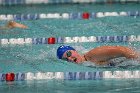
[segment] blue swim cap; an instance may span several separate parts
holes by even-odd
[[[62,59],[63,54],[68,50],[76,50],[72,47],[68,46],[61,45],[63,46],[60,46],[57,50],[57,57],[60,59]]]

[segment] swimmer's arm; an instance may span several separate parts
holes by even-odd
[[[7,25],[7,27],[12,28],[20,28],[24,29],[29,28],[27,26],[20,23],[14,22],[15,21],[10,21]]]
[[[126,48],[121,48],[121,51],[119,52],[123,52],[122,53],[126,58],[131,59],[137,59],[139,54],[135,51],[130,48],[124,47]]]
[[[8,30],[14,28],[20,28],[24,29],[29,28],[27,26],[13,21],[9,21],[11,22],[8,22],[8,24],[4,26],[0,26],[0,30]]]
[[[132,49],[128,47],[120,46],[103,46],[101,47],[100,47],[93,49],[87,53],[87,55],[93,57],[94,55],[94,58],[100,58],[101,60],[102,57],[106,58],[111,57],[108,59],[112,58],[117,57],[125,57],[129,59],[134,59],[138,58],[138,57],[140,54],[139,54],[135,51]]]

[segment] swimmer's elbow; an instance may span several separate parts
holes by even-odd
[[[138,58],[138,56],[137,52],[130,49],[128,49],[122,52],[124,53],[122,53],[126,58],[130,59],[134,59]]]
[[[138,55],[136,54],[130,54],[125,56],[127,57],[125,58],[132,59],[137,59],[138,57]]]

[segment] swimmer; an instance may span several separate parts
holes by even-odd
[[[9,21],[5,26],[0,26],[0,30],[6,30],[14,28],[20,28],[24,29],[28,28],[28,27],[24,25],[13,21]]]
[[[97,65],[107,65],[111,64],[109,62],[109,60],[120,57],[126,57],[128,59],[136,59],[138,58],[138,54],[130,48],[123,46],[101,46],[93,49],[86,53],[82,55],[79,54],[74,48],[70,46],[65,46],[64,45],[60,46],[57,50],[57,57],[60,59],[65,60],[69,62],[73,62],[78,64],[88,61],[88,62],[92,62]]]

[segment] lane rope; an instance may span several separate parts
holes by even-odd
[[[58,4],[71,3],[75,3],[73,4],[78,3],[83,4],[84,3],[88,3],[103,4],[107,4],[122,3],[122,4],[129,3],[140,3],[140,1],[138,0],[0,0],[0,5],[23,5],[38,4]]]
[[[106,42],[109,43],[113,43],[128,42],[139,42],[140,40],[140,35],[136,36],[135,35],[131,35],[129,36],[87,36],[89,37],[84,36],[78,37],[79,36],[73,37],[50,37],[46,38],[48,37],[38,38],[12,38],[8,39],[6,38],[0,39],[0,45],[9,45],[9,44],[13,45],[17,45],[32,44],[36,45],[41,44],[62,44],[71,43],[90,42],[97,42],[102,43]]]
[[[90,80],[105,79],[121,79],[140,78],[140,72],[139,70],[133,71],[129,71],[125,70],[127,71],[104,71],[88,72],[47,72],[43,73],[39,72],[35,73],[30,72],[26,73],[20,73],[22,72],[16,73],[11,72],[7,73],[0,73],[0,81],[17,81],[32,80],[46,80],[44,79],[48,80],[52,79],[69,80]]]
[[[140,15],[140,11],[130,11],[126,12],[126,11],[117,12],[113,11],[115,12],[87,12],[71,13],[49,13],[45,14],[47,13],[43,13],[37,14],[39,13],[29,14],[31,13],[27,14],[0,14],[0,20],[19,20],[21,21],[26,20],[30,20],[45,19],[92,19],[106,17],[113,16],[111,17],[126,16],[139,17]]]

